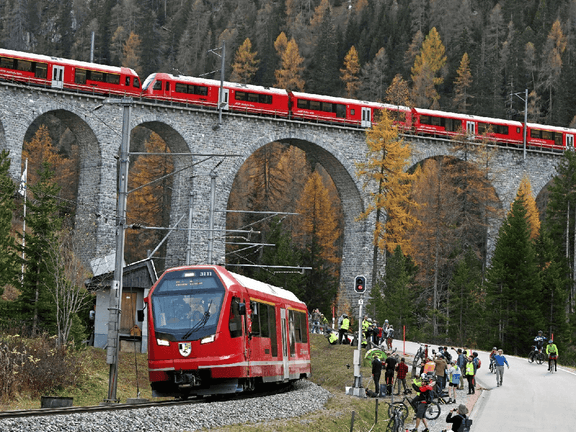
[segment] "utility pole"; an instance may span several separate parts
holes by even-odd
[[[117,392],[119,346],[119,331],[121,315],[121,310],[123,279],[124,251],[126,216],[126,207],[128,180],[131,110],[133,102],[132,98],[106,100],[105,103],[118,104],[123,107],[123,116],[122,137],[120,151],[120,166],[118,180],[118,194],[116,236],[116,251],[114,277],[110,291],[109,316],[107,350],[107,362],[110,366],[109,373],[109,385],[108,396],[104,403],[118,403]]]

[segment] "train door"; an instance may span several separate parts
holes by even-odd
[[[361,127],[365,127],[367,128],[371,127],[371,109],[367,107],[362,107],[361,110]]]
[[[471,136],[475,136],[476,134],[475,127],[475,123],[471,121],[467,121],[466,126],[466,130],[468,135]]]
[[[60,66],[54,65],[52,69],[52,88],[61,89],[63,88],[64,72],[64,66]]]
[[[281,307],[280,311],[281,325],[280,324],[282,346],[284,379],[287,380],[289,379],[289,375],[288,352],[287,327],[287,310]]]
[[[566,148],[572,150],[574,150],[574,135],[567,134],[566,137]]]
[[[222,104],[222,109],[224,110],[228,110],[229,108],[229,89],[225,88],[221,89],[219,89],[219,103],[221,100]],[[220,91],[222,91],[222,97],[220,100]]]

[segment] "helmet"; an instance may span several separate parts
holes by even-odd
[[[542,334],[543,332],[544,331],[540,330],[539,329],[538,334]]]
[[[493,347],[493,350],[497,350],[497,347]]]
[[[348,315],[347,314],[343,314],[344,319],[345,318],[348,318]]]
[[[547,342],[550,344],[554,343],[553,342],[553,340],[551,339]]]
[[[422,380],[427,379],[428,379],[428,375],[426,373],[422,373],[420,377]]]
[[[369,318],[366,320],[371,323],[373,321],[371,320],[373,319]]]
[[[386,318],[385,323],[388,323],[388,320]]]

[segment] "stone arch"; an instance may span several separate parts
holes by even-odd
[[[42,110],[34,113],[38,116],[29,124],[27,130],[42,120],[44,116],[52,116],[59,120],[74,135],[79,151],[79,174],[76,199],[76,210],[74,222],[75,229],[81,233],[78,238],[81,238],[83,243],[81,249],[85,254],[82,258],[84,262],[88,263],[97,249],[99,240],[97,231],[98,219],[102,216],[100,210],[100,197],[103,192],[102,187],[102,155],[100,143],[91,125],[78,114],[67,109],[59,108]],[[24,144],[24,139],[21,140],[21,149]]]
[[[355,175],[354,159],[335,146],[329,136],[322,136],[302,130],[292,132],[281,131],[257,138],[250,142],[242,151],[243,156],[233,160],[231,173],[224,181],[223,188],[226,192],[227,201],[236,175],[248,158],[258,149],[272,142],[278,142],[295,146],[316,158],[332,178],[340,197],[344,214],[343,229],[343,244],[339,291],[340,298],[352,301],[355,297],[352,288],[354,277],[359,274],[365,274],[368,280],[368,286],[371,287],[372,249],[372,237],[374,222],[372,217],[360,221],[356,219],[366,208],[366,195],[362,190],[362,185]],[[350,146],[364,145],[364,136],[359,134],[350,134]],[[221,223],[226,224],[224,219]],[[351,303],[352,307],[357,307]]]

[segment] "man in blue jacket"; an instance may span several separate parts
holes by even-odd
[[[497,354],[494,357],[495,364],[496,368],[496,375],[497,387],[502,386],[503,377],[504,371],[504,365],[505,363],[509,370],[509,365],[504,355],[503,354],[503,350],[499,349]]]

